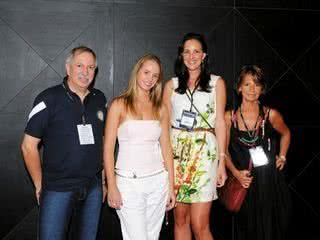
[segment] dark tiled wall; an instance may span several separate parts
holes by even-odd
[[[320,5],[317,1],[287,0],[278,1],[246,0],[91,0],[32,0],[28,1],[18,0],[9,1],[1,0],[0,5],[0,121],[0,237],[7,239],[36,239],[37,210],[33,195],[33,187],[25,170],[19,148],[25,123],[34,98],[40,91],[61,81],[64,74],[64,61],[69,50],[82,43],[93,48],[98,53],[99,73],[96,84],[110,99],[121,92],[126,85],[131,66],[138,57],[147,52],[153,52],[161,58],[165,67],[166,80],[173,74],[173,63],[177,50],[177,45],[184,33],[192,31],[204,33],[209,43],[209,54],[213,71],[224,77],[228,85],[228,98],[231,103],[233,81],[241,65],[251,63],[259,64],[264,68],[267,76],[269,89],[265,101],[282,112],[292,131],[293,138],[288,158],[287,176],[294,203],[294,214],[292,218],[292,239],[319,239],[318,227],[320,219],[319,199],[314,195],[318,184],[317,177],[320,170],[320,152],[318,137],[320,133],[320,120],[318,112],[320,103],[319,67],[320,35]],[[232,239],[232,217],[221,208],[218,203],[214,203],[212,214],[212,226],[216,239]],[[105,206],[101,223],[100,239],[119,239],[119,231],[116,216]],[[172,239],[172,219],[170,215],[171,224],[162,230],[161,239]]]

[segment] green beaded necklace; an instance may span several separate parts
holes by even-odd
[[[260,113],[259,111],[254,127],[254,130],[252,131],[250,131],[247,125],[243,116],[242,111],[241,104],[240,106],[240,115],[244,125],[248,134],[248,136],[252,139],[249,139],[242,137],[239,139],[243,142],[248,144],[252,144],[256,142],[259,138],[257,126],[259,121]]]

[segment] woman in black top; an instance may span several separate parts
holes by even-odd
[[[237,93],[241,100],[238,108],[232,111],[226,112],[226,118],[228,133],[227,137],[229,144],[228,148],[229,152],[226,161],[226,166],[235,177],[239,180],[243,187],[248,188],[248,192],[245,200],[240,210],[235,216],[235,235],[237,240],[281,240],[285,239],[288,225],[288,221],[290,209],[290,200],[289,191],[282,172],[286,162],[286,156],[290,142],[290,132],[281,115],[277,110],[260,105],[259,98],[265,91],[265,85],[262,70],[256,66],[244,66],[241,70],[236,87]],[[278,136],[280,139],[280,146],[278,146],[277,141]],[[250,164],[252,164],[252,171],[248,170]]]

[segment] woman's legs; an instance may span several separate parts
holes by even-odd
[[[151,177],[145,178],[130,179],[130,178],[117,177],[117,183],[123,202],[123,204],[117,212],[120,220],[123,237],[124,240],[149,240],[158,239],[165,213],[165,209],[168,196],[168,174],[164,172],[162,173]]]
[[[191,215],[190,213],[191,219],[191,224],[192,230],[196,239],[197,240],[213,240],[213,237],[210,231],[210,224],[209,224],[211,205],[212,207],[212,202],[204,202],[200,203],[195,203],[191,204]]]
[[[177,205],[174,209],[174,236],[175,240],[191,240],[192,238],[190,223],[191,209],[191,204],[177,203]]]
[[[139,183],[139,179],[133,179],[127,178],[117,177],[117,182],[118,188],[121,194],[123,205],[117,211],[120,221],[123,240],[148,240],[147,236],[146,223],[146,202],[142,187]]]
[[[167,171],[161,174],[153,177],[148,178],[144,185],[148,185],[151,187],[147,194],[146,209],[146,216],[147,232],[148,240],[158,240],[165,214],[166,209],[166,205],[168,197],[168,184],[169,184]]]

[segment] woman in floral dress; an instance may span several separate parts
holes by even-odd
[[[224,117],[226,98],[226,87],[223,79],[218,76],[210,75],[207,70],[208,66],[207,46],[202,35],[194,33],[188,33],[184,37],[178,53],[175,68],[176,77],[168,81],[164,90],[164,101],[171,115],[171,124],[172,126],[171,135],[174,157],[175,179],[175,186],[177,206],[174,210],[175,225],[174,230],[176,240],[192,240],[192,231],[196,239],[213,239],[209,225],[209,218],[212,201],[217,198],[217,194],[216,187],[220,187],[224,184],[226,177],[224,161],[225,156],[226,127]]]

